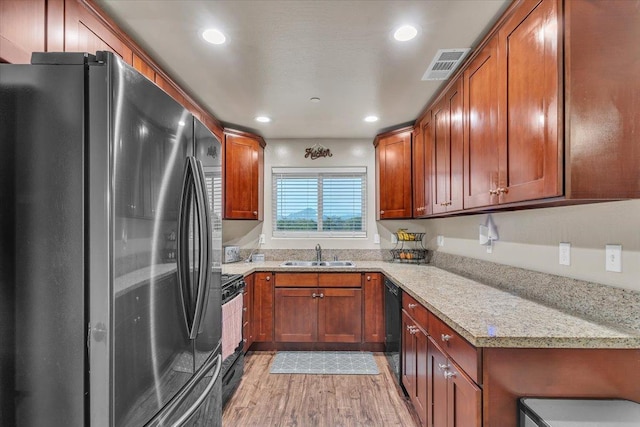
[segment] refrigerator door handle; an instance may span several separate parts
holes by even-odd
[[[216,361],[216,365],[215,370],[210,380],[205,389],[202,393],[191,406],[179,419],[175,421],[172,427],[179,427],[185,425],[186,422],[190,420],[192,416],[196,413],[203,404],[207,398],[210,394],[218,378],[221,371],[222,359],[221,354],[218,354],[215,359]]]
[[[200,263],[197,293],[193,324],[190,336],[191,339],[195,339],[202,326],[202,322],[208,299],[210,286],[209,285],[211,270],[211,224],[204,171],[200,161],[192,157],[194,173],[194,185],[196,197],[196,204],[198,209],[199,239],[200,246],[199,259]]]
[[[179,427],[184,425],[193,416],[206,400],[219,377],[221,371],[222,357],[220,353],[215,357],[206,363],[206,364],[192,380],[168,403],[166,407],[145,425],[145,427],[153,427],[166,426],[169,419],[173,416],[180,406],[191,393],[195,385],[206,376],[208,372],[213,371],[212,377],[202,393],[190,407],[175,421],[171,423],[171,427]]]
[[[194,334],[195,314],[195,310],[193,296],[191,292],[191,267],[189,245],[189,234],[190,206],[192,201],[194,188],[194,161],[193,157],[187,157],[184,171],[178,216],[177,251],[178,286],[179,288],[186,328],[189,336],[192,340]]]

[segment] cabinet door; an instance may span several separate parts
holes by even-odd
[[[507,73],[500,80],[506,90],[500,97],[506,108],[505,115],[501,117],[501,130],[507,132],[500,140],[507,140],[507,149],[501,152],[501,168],[499,178],[500,203],[522,201],[562,195],[561,180],[562,151],[558,133],[559,121],[563,114],[559,100],[561,78],[560,74],[557,0],[535,0],[524,3],[499,31],[501,66],[501,72]]]
[[[360,343],[362,339],[362,290],[357,288],[319,288],[319,293],[322,295],[318,306],[318,342],[324,342]]]
[[[463,205],[463,113],[462,80],[458,79],[454,85],[449,89],[433,110],[434,124],[434,135],[432,143],[433,167],[433,213],[449,212],[462,209]]]
[[[45,0],[0,0],[0,62],[30,64],[31,52],[41,52],[46,50],[46,40],[45,36],[46,22],[46,7]]]
[[[245,343],[242,351],[246,352],[254,342],[253,323],[253,309],[254,287],[254,276],[251,275],[244,278],[246,286],[243,296],[243,338]]]
[[[401,371],[402,383],[409,396],[414,396],[416,388],[415,384],[416,378],[416,341],[413,334],[411,333],[412,327],[415,326],[413,321],[403,309],[402,314],[402,336],[401,345],[402,349],[401,354]]]
[[[377,343],[385,343],[384,294],[384,285],[381,273],[365,273],[363,282],[364,294],[363,325],[364,331],[364,342]]]
[[[318,297],[319,291],[314,288],[276,288],[275,293],[275,342],[315,342],[317,339],[317,329],[318,305],[320,298]]]
[[[254,338],[256,342],[273,342],[273,311],[274,307],[273,302],[274,293],[273,280],[273,275],[270,273],[255,273],[254,280],[253,318],[254,322]]]
[[[433,341],[431,338],[428,338],[428,365],[427,367],[429,400],[428,409],[428,417],[431,426],[448,426],[447,421],[447,415],[448,411],[447,404],[448,397],[447,382],[445,375],[449,368],[449,362],[446,357]]]
[[[496,204],[498,200],[497,196],[499,164],[501,145],[499,127],[498,107],[499,93],[499,85],[497,37],[494,37],[479,53],[464,72],[464,110],[465,114],[464,135],[464,209]]]
[[[448,427],[480,427],[482,424],[481,416],[482,412],[481,408],[482,394],[480,388],[459,369],[455,365],[451,365],[450,372],[450,376],[447,381],[448,395],[447,399],[448,409]]]
[[[418,218],[426,215],[425,184],[427,174],[427,170],[425,162],[425,139],[423,135],[423,131],[422,120],[415,125],[414,129],[412,147],[412,165],[413,209],[413,217]]]
[[[411,218],[412,214],[411,144],[412,132],[407,131],[380,138],[376,151],[378,170],[378,195],[379,219]]]
[[[128,64],[132,64],[133,58],[133,53],[131,48],[116,34],[101,21],[97,16],[78,0],[65,0],[65,52],[86,52],[94,54],[96,51],[103,50],[114,52],[125,60]]]
[[[241,135],[225,134],[225,219],[247,219],[262,220],[262,186],[263,150],[257,140]]]
[[[415,339],[416,359],[416,368],[415,389],[413,399],[414,406],[423,425],[428,425],[428,408],[429,404],[428,395],[428,335],[421,329],[417,329],[414,335]]]

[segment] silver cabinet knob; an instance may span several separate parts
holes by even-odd
[[[438,366],[439,370],[443,371],[443,370],[445,371],[449,369],[451,367],[447,364],[438,364]]]
[[[447,372],[444,372],[444,378],[447,379],[451,378],[456,377],[456,372],[449,371],[445,371]]]
[[[417,307],[417,304],[411,303],[409,305],[408,303],[408,308],[413,309]]]
[[[371,276],[367,276],[366,280],[369,281],[371,281]]]
[[[451,341],[449,340],[452,338],[454,338],[450,335],[446,334],[441,334],[441,340],[445,342]]]
[[[258,215],[258,212],[257,211],[253,211],[253,215],[256,216]]]
[[[268,281],[270,281],[270,276],[267,276],[265,280]]]
[[[381,210],[380,213],[382,215],[384,215],[385,211]]]

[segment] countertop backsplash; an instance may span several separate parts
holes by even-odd
[[[640,292],[534,271],[435,251],[430,263],[439,268],[482,283],[572,314],[608,324],[625,327],[640,332]]]

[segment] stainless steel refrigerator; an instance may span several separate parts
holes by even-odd
[[[0,425],[35,426],[69,426],[220,425],[221,306],[220,295],[221,244],[221,192],[213,186],[220,185],[220,142],[203,124],[151,82],[110,52],[99,52],[94,55],[74,53],[35,53],[30,65],[0,65],[0,387]],[[209,190],[205,181],[205,167],[208,171]]]

